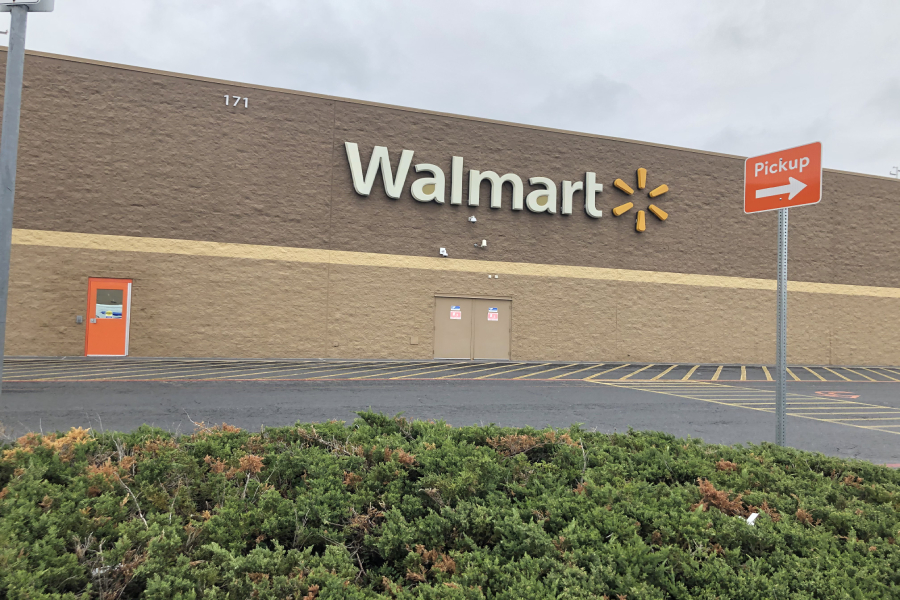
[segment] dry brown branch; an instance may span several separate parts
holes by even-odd
[[[742,501],[742,494],[738,494],[733,500],[729,498],[728,492],[717,490],[712,483],[705,479],[698,478],[699,489],[702,497],[701,502],[691,507],[692,511],[702,505],[704,512],[710,505],[718,508],[722,513],[733,516],[747,516],[748,512],[745,508]]]
[[[349,444],[349,440],[341,442],[333,438],[329,440],[321,436],[315,429],[315,427],[310,427],[310,431],[300,428],[297,429],[298,436],[308,443],[324,447],[336,454],[341,454],[347,456],[364,456],[364,451],[363,447]]]
[[[144,524],[145,528],[149,530],[149,526],[143,514],[140,506],[136,497],[127,485],[118,474],[117,470],[115,474],[117,480],[131,497],[138,511],[138,515]]]

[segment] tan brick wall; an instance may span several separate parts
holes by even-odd
[[[75,324],[75,316],[85,313],[88,276],[134,278],[131,347],[132,356],[241,357],[312,357],[430,359],[433,347],[433,299],[436,293],[513,298],[513,360],[773,363],[775,292],[693,286],[512,275],[489,280],[484,274],[421,269],[376,267],[41,247],[15,245],[7,347],[10,355],[82,355],[84,326]],[[900,299],[793,293],[789,295],[789,362],[801,364],[867,364],[900,365]]]
[[[84,355],[84,325],[75,325],[75,316],[86,314],[88,277],[133,278],[130,348],[132,356],[236,357],[268,357],[325,356],[326,265],[308,265],[270,261],[262,261],[13,246],[6,349],[8,355]]]

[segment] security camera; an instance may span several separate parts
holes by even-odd
[[[449,255],[446,249],[447,248],[441,247],[440,250],[440,256],[447,257],[449,257]]]

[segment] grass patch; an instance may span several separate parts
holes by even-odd
[[[362,412],[353,423],[302,424],[252,433],[230,426],[200,427],[191,435],[176,436],[146,426],[125,435],[78,430],[45,436],[30,434],[3,448],[0,460],[0,598],[292,599],[363,598],[607,598],[612,599],[713,598],[900,598],[900,473],[887,468],[774,446],[725,447],[648,431],[608,435],[572,429],[462,427]]]

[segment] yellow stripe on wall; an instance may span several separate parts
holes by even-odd
[[[21,229],[13,229],[12,240],[13,245],[53,247],[105,251],[150,253],[277,261],[428,270],[598,280],[721,288],[776,291],[776,280],[593,267],[439,258],[245,244],[46,231]],[[900,288],[848,285],[790,281],[787,290],[794,292],[892,298],[900,298]]]

